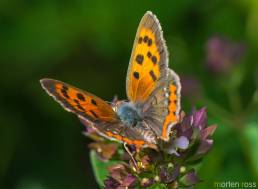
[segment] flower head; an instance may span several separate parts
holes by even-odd
[[[177,138],[174,140],[179,141],[176,143],[182,147],[178,149],[182,149],[186,151],[181,152],[185,155],[187,154],[187,150],[185,150],[189,145],[190,149],[194,144],[196,149],[195,154],[191,154],[192,158],[195,157],[200,156],[200,157],[206,154],[210,149],[212,147],[213,141],[210,137],[213,134],[217,127],[218,126],[214,125],[208,127],[207,119],[207,115],[206,108],[202,108],[198,111],[194,109],[191,114],[183,117],[181,122],[176,125],[172,130],[173,131],[177,134]],[[179,153],[174,148],[173,152],[177,155],[179,155]],[[173,147],[173,142],[172,145]]]
[[[194,163],[202,159],[211,148],[213,144],[213,140],[211,137],[216,129],[216,125],[208,126],[206,108],[202,108],[198,110],[194,109],[189,115],[186,115],[182,112],[178,122],[171,130],[170,140],[166,142],[164,141],[160,141],[158,150],[146,148],[140,150],[137,150],[134,146],[128,145],[128,150],[131,152],[129,156],[126,151],[120,146],[113,146],[113,143],[104,143],[99,141],[90,145],[91,148],[97,152],[99,148],[104,151],[100,151],[98,155],[102,157],[109,157],[105,160],[113,160],[114,154],[120,151],[120,156],[116,156],[118,162],[108,167],[108,175],[105,181],[104,180],[105,189],[140,188],[146,188],[153,185],[158,187],[162,185],[162,188],[166,187],[169,188],[177,188],[183,186],[191,187],[201,181],[197,175],[197,172],[193,168]]]

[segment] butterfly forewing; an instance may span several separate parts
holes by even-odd
[[[110,105],[98,97],[94,95],[79,89],[63,82],[51,79],[42,79],[41,82],[42,87],[47,91],[47,93],[51,96],[58,102],[68,111],[72,112],[90,120],[90,121],[97,122],[103,121],[106,122],[117,122],[117,116]]]
[[[162,32],[161,27],[157,18],[151,12],[147,12],[143,17],[139,25],[134,43],[127,74],[127,80],[126,85],[127,91],[127,95],[130,100],[134,102],[145,102],[150,95],[157,86],[158,81],[165,76],[168,62],[168,57],[167,48],[164,41]]]
[[[68,111],[72,112],[79,116],[79,118],[86,126],[93,127],[99,134],[112,140],[116,140],[120,142],[124,142],[128,144],[134,145],[138,148],[145,146],[156,148],[155,142],[152,138],[148,137],[150,131],[147,131],[142,128],[135,129],[124,126],[118,118],[116,112],[114,112],[111,106],[101,99],[92,94],[86,92],[67,84],[66,83],[51,79],[42,79],[41,82],[42,86],[47,92],[51,96],[58,102]]]

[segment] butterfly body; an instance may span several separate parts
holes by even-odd
[[[132,127],[136,126],[138,122],[140,122],[142,119],[140,114],[141,114],[140,112],[133,103],[127,102],[125,102],[118,108],[117,113],[118,116],[122,122],[125,126]]]
[[[158,20],[155,15],[148,11],[143,17],[139,25],[133,47],[126,79],[126,89],[128,100],[119,102],[115,104],[109,104],[100,98],[88,92],[79,89],[63,82],[51,79],[42,79],[41,83],[46,92],[62,105],[66,110],[75,114],[82,120],[86,120],[91,123],[90,126],[95,128],[99,134],[109,139],[136,146],[138,149],[144,147],[157,148],[158,140],[168,141],[172,126],[176,124],[179,116],[180,106],[180,95],[181,87],[179,78],[175,72],[168,68],[168,54],[161,27]]]

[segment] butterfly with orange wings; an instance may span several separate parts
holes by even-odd
[[[118,141],[125,144],[134,145],[138,149],[145,147],[156,148],[159,140],[165,141],[169,140],[170,133],[172,126],[176,124],[179,118],[180,104],[180,95],[181,87],[178,75],[168,67],[168,53],[159,21],[152,12],[148,11],[141,20],[137,31],[130,60],[126,81],[126,89],[128,101],[121,101],[115,105],[111,105],[100,98],[88,92],[79,89],[63,82],[51,79],[42,79],[40,82],[47,93],[63,106],[66,110],[75,114],[81,119],[90,122],[92,127],[101,135],[109,139]]]

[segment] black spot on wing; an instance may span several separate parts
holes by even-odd
[[[97,114],[92,110],[90,110],[91,114],[96,118],[98,118]]]
[[[85,111],[85,109],[79,104],[77,104],[77,106],[80,110]]]
[[[139,79],[139,73],[138,72],[134,72],[133,75],[135,79]]]
[[[77,93],[77,98],[82,101],[85,101],[85,98],[83,94],[79,93]]]
[[[148,37],[146,34],[143,39],[143,42],[146,43],[147,43],[149,38]]]
[[[147,57],[150,58],[151,58],[152,55],[150,51],[147,52]]]
[[[153,81],[156,81],[157,79],[157,78],[154,72],[153,71],[152,69],[149,73]]]
[[[135,59],[138,64],[141,65],[142,65],[144,58],[145,57],[141,54],[138,54]]]
[[[91,103],[96,106],[97,106],[97,102],[93,99],[91,99]]]
[[[78,100],[76,99],[74,99],[74,101],[76,104],[80,104]]]
[[[156,56],[152,56],[151,59],[154,65],[156,65],[157,61],[157,57]]]
[[[150,47],[152,44],[152,39],[150,37],[147,43],[148,46]]]
[[[66,91],[63,87],[61,90],[61,92],[63,96],[64,97],[68,99],[70,98],[68,94],[67,93],[67,89]]]

